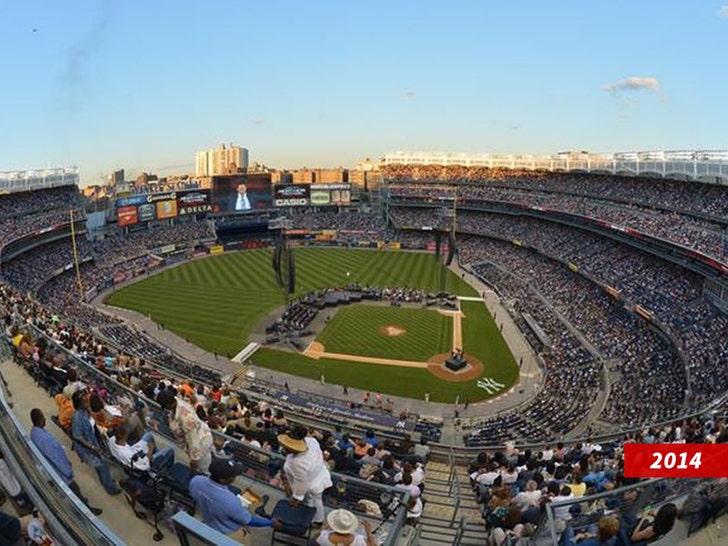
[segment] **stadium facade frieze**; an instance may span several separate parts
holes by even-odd
[[[434,152],[401,151],[385,154],[380,161],[380,169],[398,165],[430,165],[499,168],[518,170],[534,170],[606,173],[639,176],[656,176],[669,178],[702,179],[716,183],[728,184],[728,150],[673,150],[671,151],[647,151],[608,153],[604,154],[585,152],[564,152],[548,155],[504,154],[486,153],[478,154]]]

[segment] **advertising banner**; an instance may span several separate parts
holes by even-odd
[[[212,212],[212,205],[209,190],[194,190],[187,192],[179,192],[177,199],[178,216],[192,214]]]
[[[279,185],[275,187],[274,198],[274,206],[278,207],[301,206],[308,206],[309,202],[309,185]]]
[[[349,206],[351,203],[351,194],[350,189],[343,189],[339,190],[331,190],[331,204],[339,206]]]
[[[139,205],[146,203],[153,203],[161,201],[177,199],[177,194],[180,192],[172,191],[170,192],[165,192],[134,195],[118,199],[114,202],[117,208],[124,206]]]
[[[134,224],[138,223],[137,207],[132,205],[122,206],[117,209],[117,215],[118,223],[119,227],[123,227]]]
[[[177,216],[177,203],[176,199],[174,200],[170,200],[160,201],[156,203],[157,218],[161,220],[163,219],[172,218]]]
[[[313,206],[326,206],[331,204],[330,192],[328,191],[310,190],[310,204]]]
[[[140,222],[153,221],[156,217],[156,208],[154,204],[150,203],[145,203],[138,206],[138,217]]]

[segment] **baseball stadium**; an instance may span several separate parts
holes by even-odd
[[[0,546],[726,546],[728,542],[728,184],[728,71],[720,69],[720,51],[726,51],[728,1],[458,2],[130,2],[92,0],[81,2],[3,2],[0,159]]]
[[[605,515],[590,502],[629,514],[660,503],[687,507],[665,534],[682,544],[702,544],[713,518],[722,517],[721,491],[711,479],[630,478],[622,467],[626,442],[724,442],[726,301],[726,245],[722,230],[728,162],[715,151],[676,157],[665,152],[660,158],[640,154],[584,159],[554,155],[516,160],[486,155],[386,154],[366,192],[346,182],[294,190],[243,174],[225,175],[184,187],[146,188],[111,202],[110,215],[87,213],[78,192],[78,174],[73,168],[3,176],[2,305],[6,329],[2,387],[4,455],[15,484],[2,486],[16,512],[64,504],[44,520],[61,543],[176,541],[163,525],[223,541],[201,524],[190,480],[194,452],[174,434],[172,416],[157,405],[160,389],[191,393],[199,419],[211,430],[216,457],[231,458],[244,469],[235,484],[253,500],[262,519],[279,509],[287,494],[278,477],[285,460],[278,438],[303,426],[321,442],[332,481],[321,497],[326,510],[349,509],[372,521],[380,544],[483,544],[498,527],[490,502],[508,482],[529,544],[548,544],[565,531],[560,521],[569,512],[569,528],[586,529]],[[75,463],[78,483],[55,479],[58,469],[44,461],[35,432],[44,425],[26,420],[32,405],[51,418],[47,427],[60,444],[76,445],[75,431],[61,422],[72,397],[77,414],[86,411],[77,393],[103,399],[94,419],[135,422],[175,455],[174,471],[143,479],[106,452],[95,463],[119,478],[123,495],[103,494],[88,464]],[[580,498],[555,490],[553,501],[541,506],[524,499],[541,492],[532,477],[575,465],[564,486],[586,489]],[[256,210],[241,213],[223,211],[224,193],[241,185],[267,195]],[[152,483],[161,500],[151,506],[127,489],[129,476]],[[256,544],[311,532],[284,526],[269,535],[251,534]],[[696,490],[715,499],[710,511],[688,512]],[[315,192],[347,192],[347,200],[325,206]],[[392,470],[391,478],[376,457],[381,449]],[[713,173],[712,178],[689,178],[696,171]],[[129,514],[122,520],[105,516],[114,511]],[[70,485],[90,496],[81,501]]]

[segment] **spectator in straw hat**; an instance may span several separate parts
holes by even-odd
[[[368,521],[363,521],[361,527],[363,527],[364,533],[357,532],[360,527],[358,518],[350,511],[343,509],[337,509],[329,513],[326,519],[327,527],[322,529],[315,542],[318,546],[376,546],[376,541],[372,533],[370,525]]]
[[[277,439],[287,455],[284,465],[282,475],[286,491],[293,507],[303,501],[306,505],[316,508],[313,524],[323,525],[324,511],[322,496],[324,490],[332,486],[331,476],[318,443],[314,438],[307,436],[306,428],[298,426],[286,434],[280,434]]]

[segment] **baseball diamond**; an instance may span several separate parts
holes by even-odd
[[[485,399],[507,391],[517,378],[516,364],[495,323],[475,290],[451,272],[445,269],[445,290],[460,297],[458,310],[437,310],[414,306],[395,307],[358,304],[340,309],[304,354],[264,346],[251,359],[256,365],[317,380],[323,373],[329,382],[380,392],[420,399],[428,392],[432,401],[452,402],[457,396],[472,401]],[[234,355],[248,343],[252,332],[265,316],[270,315],[285,302],[285,297],[276,286],[270,270],[271,254],[269,248],[222,255],[184,264],[118,290],[107,298],[106,303],[139,311],[202,348],[223,355]],[[297,296],[312,290],[356,282],[368,286],[417,288],[430,292],[439,292],[443,264],[427,253],[309,248],[299,248],[295,250],[298,270]],[[461,348],[473,364],[460,375],[445,371],[432,371],[432,358]],[[484,374],[504,385],[503,391],[492,393],[478,387],[477,380]]]

